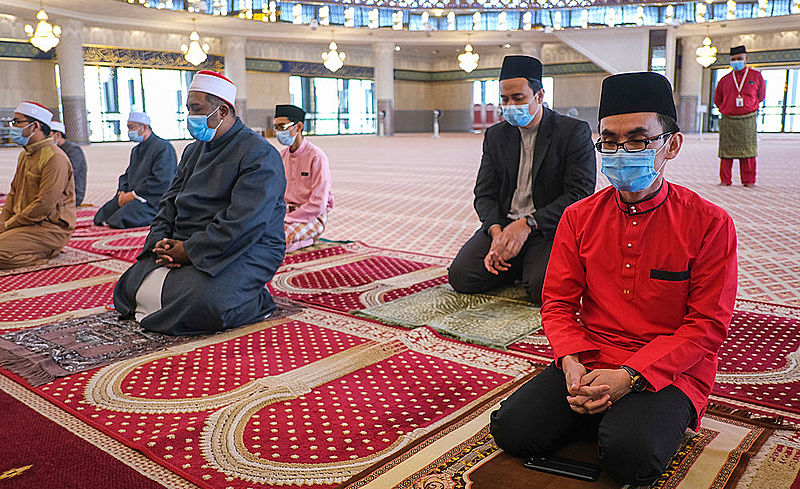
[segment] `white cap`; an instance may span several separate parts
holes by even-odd
[[[62,122],[54,120],[49,124],[51,130],[59,132],[63,135],[65,134],[65,126]]]
[[[28,101],[24,101],[19,104],[15,110],[15,112],[28,116],[49,126],[52,123],[53,113],[45,107],[37,103]]]
[[[145,125],[150,126],[151,124],[151,119],[146,113],[142,112],[134,112],[129,112],[128,122],[134,122]]]
[[[217,96],[231,105],[235,106],[235,101],[237,89],[233,82],[220,73],[208,70],[204,70],[197,73],[194,77],[188,90],[202,92]]]

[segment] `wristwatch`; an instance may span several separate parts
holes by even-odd
[[[538,224],[533,215],[534,214],[530,214],[525,216],[525,220],[527,225],[531,228],[531,232],[537,229],[538,228]]]
[[[621,368],[625,370],[629,374],[631,378],[630,389],[635,392],[641,392],[645,390],[648,384],[647,380],[638,372],[632,368],[631,368],[622,364]]]

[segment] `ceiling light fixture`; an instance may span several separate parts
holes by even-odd
[[[702,42],[702,46],[696,49],[696,61],[705,68],[707,68],[715,62],[717,58],[717,48],[712,45],[712,41],[707,35]]]
[[[344,52],[337,52],[338,47],[335,41],[332,41],[329,45],[329,52],[322,52],[323,65],[332,72],[335,72],[343,66],[346,55]]]
[[[184,44],[181,46],[181,50],[184,54],[184,58],[193,65],[196,66],[204,62],[207,58],[207,54],[210,49],[209,45],[205,42],[201,47],[200,42],[200,37],[196,30],[196,24],[193,18],[193,30],[189,37],[189,44]]]
[[[464,71],[468,73],[472,72],[478,67],[479,55],[473,52],[473,48],[471,44],[467,43],[464,49],[465,52],[458,55],[458,59],[459,67]]]
[[[48,52],[59,43],[59,37],[61,33],[61,28],[57,25],[51,25],[48,21],[48,16],[42,5],[41,9],[36,16],[38,22],[35,29],[29,24],[25,26],[25,32],[30,38],[30,43],[38,49],[44,52]]]

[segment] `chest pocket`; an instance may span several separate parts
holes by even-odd
[[[650,269],[650,279],[662,281],[679,282],[688,280],[690,278],[690,274],[689,270],[681,271],[671,271],[655,269]]]

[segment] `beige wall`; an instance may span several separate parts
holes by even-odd
[[[460,81],[456,82],[436,82],[431,84],[434,104],[436,109],[449,110],[463,110],[470,109],[472,105],[472,81]]]
[[[14,108],[21,100],[28,100],[35,101],[51,109],[57,109],[59,104],[55,76],[55,63],[47,61],[30,61],[0,60],[0,100],[0,109]]]
[[[395,80],[394,84],[395,96],[395,110],[432,110],[434,107],[432,83],[409,81]]]
[[[553,99],[555,107],[596,107],[599,103],[602,81],[608,74],[593,74],[591,75],[563,75],[554,77],[554,97]]]
[[[248,109],[265,109],[274,110],[275,105],[290,103],[289,88],[289,81],[290,75],[287,73],[266,73],[247,71],[247,103]]]

